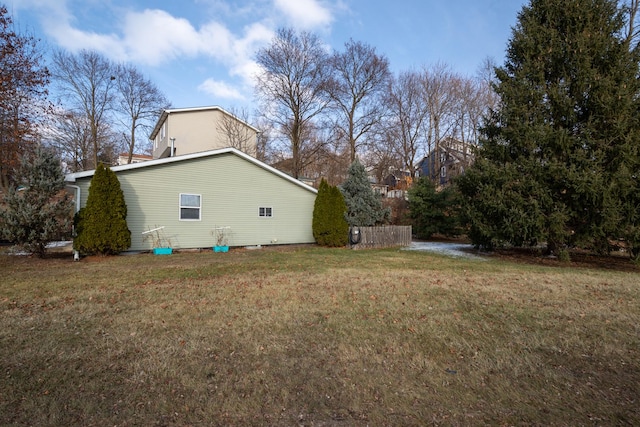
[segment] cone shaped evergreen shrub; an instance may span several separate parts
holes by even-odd
[[[381,196],[375,193],[371,186],[364,166],[356,159],[349,168],[348,173],[348,177],[340,187],[342,193],[348,210],[347,217],[347,221],[350,226],[363,226],[361,227],[373,226],[387,223],[390,217],[391,213],[390,209],[382,206]]]
[[[116,254],[127,249],[131,246],[131,234],[126,221],[127,209],[123,194],[117,177],[114,172],[100,164],[96,170],[91,182],[86,206],[81,211],[77,217],[77,236],[74,242],[74,247],[82,253],[107,255]]]
[[[345,216],[347,209],[343,196],[336,186],[331,186],[322,178],[314,205],[313,220],[312,225],[314,238],[319,245],[333,247],[345,246],[348,241],[348,233],[349,227],[346,221]]]

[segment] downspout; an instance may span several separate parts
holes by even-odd
[[[74,213],[74,217],[79,211],[81,207],[81,190],[79,186],[75,185],[71,185],[67,184],[66,186],[74,189],[76,194],[75,195],[76,208]],[[73,251],[73,255],[74,261],[79,261],[80,258],[79,251],[78,251],[74,249]],[[73,233],[75,236],[75,223],[73,226]]]
[[[170,138],[171,145],[169,157],[174,157],[175,149],[175,138]]]

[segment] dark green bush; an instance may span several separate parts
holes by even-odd
[[[313,220],[312,225],[314,238],[319,245],[333,247],[345,246],[348,241],[348,233],[349,227],[345,219],[345,215],[347,208],[343,196],[337,187],[331,186],[323,179],[322,179],[314,205]]]
[[[448,236],[455,236],[461,234],[458,204],[458,196],[455,187],[449,186],[438,192],[434,183],[427,177],[421,177],[408,192],[410,214],[412,221],[412,229],[417,238],[426,239],[435,234],[440,234]]]
[[[77,235],[74,241],[74,248],[83,253],[107,255],[116,254],[129,248],[131,244],[131,234],[126,222],[127,209],[123,194],[117,177],[114,172],[100,164],[96,170],[91,182],[86,206],[77,216],[76,221],[77,225],[76,229]]]

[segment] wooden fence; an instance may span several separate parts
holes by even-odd
[[[412,230],[411,226],[379,226],[375,227],[352,227],[350,230],[350,242],[349,247],[353,249],[365,249],[406,246],[411,245],[412,235]]]

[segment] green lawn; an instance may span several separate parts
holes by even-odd
[[[142,255],[84,259],[75,263],[68,258],[40,259],[0,255],[0,425],[82,426],[179,425],[385,426],[392,425],[640,425],[640,275],[635,268],[625,272],[572,266],[539,266],[494,259],[484,261],[455,259],[425,253],[394,250],[358,251],[307,247],[286,249],[234,250],[228,253],[181,253],[169,256]]]

